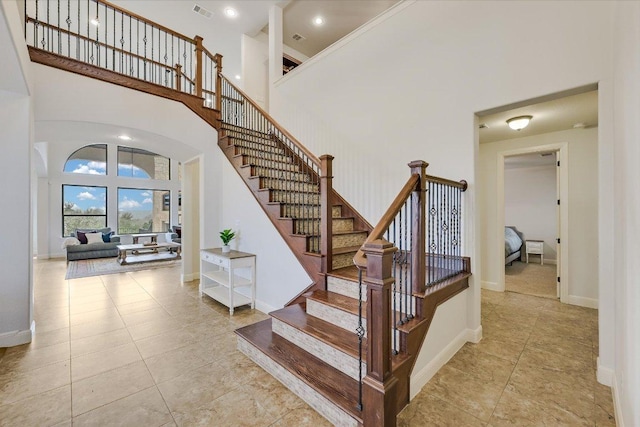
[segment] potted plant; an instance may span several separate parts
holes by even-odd
[[[220,232],[220,237],[223,243],[222,250],[223,253],[227,253],[231,251],[230,250],[229,242],[235,238],[235,232],[234,232],[230,229],[226,229]]]

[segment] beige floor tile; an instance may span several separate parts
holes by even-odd
[[[118,329],[106,333],[76,340],[71,341],[71,357],[76,357],[85,354],[103,351],[129,343],[133,341],[127,329]]]
[[[48,332],[65,328],[69,328],[69,318],[67,317],[65,318],[58,318],[54,320],[44,321],[35,321],[36,330],[41,333]]]
[[[54,426],[69,420],[71,416],[71,387],[67,385],[28,398],[12,404],[4,405],[0,406],[0,426],[6,427],[43,426]]]
[[[506,385],[517,363],[480,351],[474,344],[467,343],[452,358],[447,365],[451,367],[472,375],[478,379],[494,383]]]
[[[476,348],[480,352],[486,353],[509,361],[515,363],[517,362],[525,346],[525,342],[516,342],[496,339],[492,337],[483,337],[481,341],[477,344],[467,343],[472,347]]]
[[[103,310],[113,308],[115,308],[115,306],[110,298],[106,298],[95,301],[72,303],[69,308],[70,315],[80,314],[98,310]]]
[[[411,405],[408,406],[398,415],[397,422],[398,427],[448,426],[465,427],[478,427],[485,426],[486,423],[454,406],[427,393],[421,392],[412,401]]]
[[[594,390],[595,398],[595,404],[608,414],[613,417],[615,415],[615,411],[613,402],[612,391],[610,387],[600,384],[596,381]]]
[[[591,365],[549,352],[531,347],[526,347],[519,360],[513,375],[515,375],[519,370],[528,369],[554,378],[554,381],[562,382],[568,385],[575,385],[580,389],[588,389],[593,396],[595,379],[595,372]]]
[[[308,406],[298,408],[290,411],[271,425],[271,427],[331,427],[332,424]]]
[[[214,353],[208,351],[197,343],[196,343],[157,355],[144,360],[156,384],[169,380],[213,362],[215,358]]]
[[[9,372],[23,372],[43,367],[61,361],[67,361],[70,357],[70,346],[69,341],[45,347],[30,349],[26,349],[23,351],[14,351],[8,350],[0,366],[0,375]]]
[[[100,321],[90,322],[78,325],[71,326],[71,339],[72,341],[103,334],[112,331],[125,328],[125,325],[119,316],[106,319]]]
[[[126,325],[128,327],[152,321],[156,321],[164,319],[170,319],[171,317],[163,308],[160,307],[128,314],[122,315],[122,318]]]
[[[142,359],[134,343],[130,343],[120,346],[111,348],[107,350],[83,355],[71,359],[71,368],[72,380],[75,381],[102,373],[120,367],[133,363]]]
[[[73,405],[72,409],[74,417],[94,409],[153,386],[154,382],[144,362],[139,361],[128,365],[105,372],[73,383]]]
[[[586,364],[591,364],[592,358],[592,346],[590,341],[575,339],[567,337],[546,334],[541,330],[535,329],[531,334],[527,343],[527,347],[533,347],[562,356],[581,361]]]
[[[93,322],[106,321],[114,318],[118,318],[120,315],[118,311],[115,307],[104,308],[80,313],[70,314],[70,325],[73,326],[80,325]]]
[[[503,394],[489,422],[489,425],[498,427],[499,426],[593,426],[593,421],[582,417],[566,410],[554,404],[547,405],[532,399],[527,399],[508,389]]]
[[[257,377],[238,390],[251,396],[261,406],[265,407],[274,418],[275,420],[280,418],[292,410],[300,408],[307,407],[307,404],[301,399],[292,393],[283,385],[266,371],[261,371]]]
[[[73,426],[94,426],[105,427],[109,426],[120,427],[161,426],[173,421],[172,417],[156,387],[152,387],[111,403],[74,418],[73,421]]]
[[[22,373],[12,372],[0,375],[0,405],[8,404],[70,384],[70,365],[69,361],[65,361],[52,364],[47,366]]]
[[[487,422],[490,418],[504,388],[504,384],[500,383],[493,383],[479,379],[470,374],[458,370],[445,364],[427,384],[422,391],[432,395],[457,407],[461,410],[474,415],[482,421]]]
[[[135,343],[142,357],[146,359],[187,345],[196,343],[196,338],[181,328],[148,338],[135,341]]]
[[[615,415],[607,411],[600,406],[596,405],[594,409],[595,413],[594,415],[596,427],[604,426],[609,427],[616,427]]]
[[[70,341],[70,329],[65,327],[58,329],[45,332],[41,332],[37,327],[32,341],[29,345],[30,349],[40,348],[63,343]]]
[[[136,325],[131,326],[127,328],[132,338],[136,341],[152,337],[175,330],[181,329],[183,326],[180,322],[172,318],[156,320]]]
[[[125,315],[139,312],[159,308],[161,308],[160,304],[159,304],[154,300],[145,300],[143,301],[136,302],[129,304],[119,305],[118,310],[121,315]]]
[[[139,293],[128,295],[121,296],[119,295],[113,296],[112,298],[117,307],[130,304],[149,300],[153,300],[152,296],[145,292],[146,293]]]

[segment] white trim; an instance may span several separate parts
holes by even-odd
[[[572,305],[575,305],[589,308],[598,309],[598,300],[593,298],[583,297],[581,296],[569,295],[565,302]]]
[[[479,328],[473,329],[467,329],[467,342],[470,342],[476,344],[480,342],[482,338],[482,334],[483,330],[481,325],[477,327]]]
[[[557,265],[557,261],[554,257],[554,259],[549,259],[545,258],[544,260],[544,264]]]
[[[500,292],[504,292],[505,290],[504,286],[500,287],[497,282],[481,281],[481,288],[493,291]]]
[[[492,248],[499,254],[504,254],[504,236],[505,218],[504,205],[505,157],[526,154],[554,151],[558,151],[560,164],[558,172],[558,177],[560,185],[560,199],[568,201],[568,184],[569,180],[568,173],[569,165],[568,142],[561,142],[518,149],[502,151],[497,153],[497,178],[496,182],[497,210],[496,219],[497,223],[496,236],[497,247]],[[559,256],[561,261],[560,270],[560,277],[563,279],[560,284],[560,302],[571,304],[568,292],[569,262],[568,244],[562,244]],[[560,203],[560,236],[561,242],[569,242],[568,211],[568,202]],[[496,259],[499,264],[498,269],[498,286],[504,289],[505,275],[502,263],[503,257],[499,255]]]
[[[457,353],[467,341],[467,338],[476,331],[465,329],[458,334],[450,343],[417,373],[411,375],[410,380],[410,400],[412,400],[436,373],[442,367]]]
[[[342,48],[377,26],[405,9],[416,2],[418,0],[405,0],[397,3],[353,32],[334,43],[304,62],[296,68],[296,73],[288,73],[273,82],[273,87],[277,87],[284,82],[298,75],[304,70],[323,60],[327,56]]]
[[[200,271],[188,274],[181,274],[181,281],[182,283],[189,282],[196,280],[198,280],[200,277]]]
[[[0,347],[11,347],[20,345],[30,343],[35,332],[35,321],[31,323],[31,328],[27,330],[17,331],[13,331],[7,332],[0,334]]]
[[[601,384],[612,387],[615,379],[615,372],[610,368],[604,366],[600,364],[600,359],[598,356],[597,361],[597,381]]]
[[[277,308],[266,303],[260,300],[256,300],[255,303],[255,309],[262,312],[266,314],[270,314],[269,313],[277,310],[279,308]]]
[[[612,388],[612,393],[614,409],[615,422],[618,427],[625,427],[625,425],[623,417],[623,413],[621,405],[621,401],[618,390],[619,386],[618,385],[617,377],[613,373],[613,380],[611,388]]]

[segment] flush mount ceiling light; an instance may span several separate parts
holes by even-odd
[[[100,24],[99,19],[96,15],[96,17],[91,19],[90,22],[91,24],[95,26],[99,26]]]
[[[529,123],[533,116],[527,115],[523,116],[520,116],[511,118],[507,120],[507,123],[511,129],[518,131],[522,130],[523,129],[528,126]]]
[[[224,9],[224,13],[227,17],[232,18],[234,18],[238,16],[238,11],[230,7],[228,7]]]
[[[118,138],[125,141],[129,141],[133,139],[127,135],[122,134],[124,135],[119,135]]]
[[[320,16],[314,17],[312,21],[314,25],[319,26],[323,25],[325,21],[323,20],[325,19]]]

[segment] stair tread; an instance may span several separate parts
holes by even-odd
[[[307,191],[301,190],[303,191],[297,190],[287,190],[279,189],[265,188],[261,188],[256,191],[263,192],[268,192],[273,191],[277,192],[294,193],[302,193],[316,195],[320,195],[319,191]]]
[[[292,374],[342,409],[362,424],[361,414],[356,408],[358,401],[358,382],[320,359],[303,350],[287,340],[274,333],[271,328],[272,320],[268,319],[257,323],[237,329],[235,333],[250,343]]]
[[[343,254],[352,252],[356,252],[362,247],[359,245],[357,246],[353,246],[337,248],[334,248],[332,252],[333,255]]]
[[[333,233],[334,237],[336,235],[343,235],[356,234],[360,234],[365,233],[365,234],[369,233],[365,230],[349,230],[345,231],[334,231]],[[357,247],[360,248],[360,246]]]
[[[359,300],[345,296],[334,292],[321,290],[317,290],[310,293],[306,294],[307,299],[311,299],[332,307],[357,316],[359,308]],[[363,303],[362,308],[362,314],[363,318],[366,318],[366,303]]]
[[[358,359],[359,349],[358,338],[355,332],[349,331],[326,321],[307,314],[301,304],[296,304],[270,313],[271,316],[347,354]],[[366,337],[363,341],[363,358],[366,358]]]

